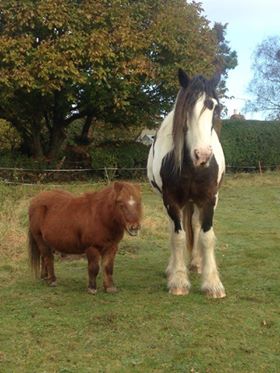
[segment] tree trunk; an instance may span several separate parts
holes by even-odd
[[[94,117],[94,116],[95,115],[91,114],[86,117],[85,122],[82,129],[80,138],[78,140],[79,143],[82,144],[86,145],[90,143],[91,142],[89,138],[89,131],[91,127]]]
[[[44,155],[42,146],[41,142],[40,133],[40,126],[36,125],[36,123],[33,123],[32,126],[32,135],[31,144],[32,154],[36,159],[41,158],[43,158]]]
[[[66,137],[64,130],[62,126],[58,126],[54,124],[54,125],[50,132],[50,139],[49,150],[47,156],[50,159],[55,159],[58,155],[61,148]]]

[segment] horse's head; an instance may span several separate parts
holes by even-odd
[[[184,151],[187,150],[193,163],[194,167],[207,167],[213,155],[212,142],[212,137],[214,113],[218,110],[218,98],[215,90],[221,76],[216,75],[213,79],[208,80],[201,76],[196,76],[191,80],[183,70],[180,69],[178,74],[181,87],[176,102],[173,123],[173,136],[176,167],[181,169]]]
[[[141,195],[139,186],[130,183],[124,182],[114,182],[114,189],[116,197],[116,206],[118,213],[118,215],[125,230],[132,236],[136,236],[140,228],[140,223],[142,216],[142,210]]]

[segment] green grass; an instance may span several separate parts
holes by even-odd
[[[85,260],[57,260],[56,269],[59,287],[51,288],[32,279],[27,263],[26,246],[27,208],[29,199],[44,187],[0,186],[0,372],[57,373],[115,372],[280,372],[280,287],[280,240],[279,221],[280,199],[280,175],[276,173],[261,175],[249,175],[227,176],[222,189],[215,219],[215,229],[218,240],[216,254],[227,297],[221,300],[207,299],[200,291],[200,280],[198,275],[191,275],[192,289],[187,297],[175,297],[168,294],[164,272],[169,257],[167,220],[159,197],[152,193],[147,185],[143,185],[143,195],[145,212],[142,232],[139,238],[124,237],[116,260],[115,279],[120,291],[116,294],[104,294],[99,277],[99,293],[95,297],[86,293],[87,273]],[[89,190],[91,186],[67,185],[67,190],[78,192]]]

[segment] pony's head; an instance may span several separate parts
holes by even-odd
[[[139,186],[130,183],[124,182],[114,182],[114,189],[116,197],[116,203],[117,213],[122,224],[125,230],[132,236],[136,236],[141,226],[140,224],[142,216],[142,210],[141,195]]]
[[[176,100],[173,122],[173,139],[174,145],[175,167],[180,170],[181,168],[185,150],[189,156],[193,163],[194,167],[207,167],[212,157],[213,153],[211,137],[213,129],[213,122],[214,114],[218,109],[219,104],[217,95],[215,90],[219,82],[220,75],[215,75],[212,79],[208,80],[201,76],[196,76],[192,79],[180,68],[178,74],[179,82],[181,87]]]

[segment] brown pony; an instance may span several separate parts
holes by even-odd
[[[100,258],[103,271],[103,283],[105,291],[111,293],[117,290],[113,282],[113,272],[114,260],[120,240],[122,239],[126,230],[132,237],[138,234],[142,212],[140,189],[138,186],[125,182],[116,182],[98,192],[85,193],[77,197],[68,192],[60,190],[42,192],[32,199],[29,209],[29,255],[31,266],[37,276],[41,264],[41,278],[47,279],[50,286],[56,286],[56,277],[54,271],[54,250],[62,253],[73,254],[86,254],[88,261],[88,274],[89,278],[88,293],[96,294],[96,278],[98,274]]]

